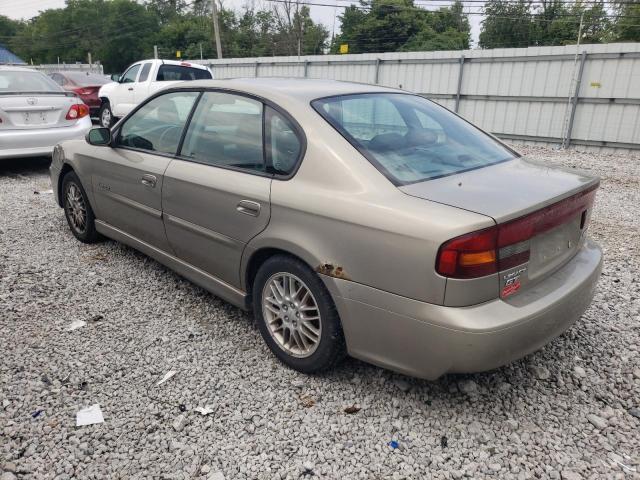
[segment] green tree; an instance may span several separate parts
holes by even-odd
[[[129,64],[146,56],[152,51],[152,41],[158,29],[158,17],[134,0],[68,0],[65,8],[47,10],[28,22],[13,38],[9,44],[20,57],[35,63],[47,63],[87,61],[87,53],[91,52],[93,60],[102,62],[106,71],[120,71]]]
[[[340,17],[341,25],[341,33],[334,40],[332,48],[333,53],[339,51],[339,44],[348,43],[350,53],[357,53],[418,50],[440,50],[469,48],[470,27],[461,2],[456,2],[451,6],[432,11],[416,7],[412,0],[372,0],[368,2],[361,0],[360,5],[347,8]]]
[[[484,7],[484,13],[485,17],[482,23],[482,28],[479,37],[479,46],[482,48],[496,48],[525,47],[530,45],[531,17],[531,0],[519,0],[515,3],[508,0],[489,0]]]
[[[636,42],[640,41],[640,2],[628,3],[623,4],[617,9],[618,19],[613,29],[613,37],[615,41],[630,42]]]

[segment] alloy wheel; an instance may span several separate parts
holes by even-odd
[[[105,107],[102,111],[101,118],[101,123],[102,127],[109,128],[111,125],[112,118],[110,109]]]
[[[299,278],[293,274],[280,272],[271,276],[265,284],[262,294],[262,312],[268,331],[279,347],[289,355],[300,358],[308,357],[315,352],[320,342],[322,327],[321,315],[317,302],[308,286]]]
[[[87,211],[84,199],[79,187],[74,183],[70,183],[67,189],[66,196],[67,209],[69,220],[76,232],[81,234],[85,232],[87,227]]]

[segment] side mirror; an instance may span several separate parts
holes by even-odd
[[[92,128],[87,134],[85,138],[87,142],[91,145],[98,146],[107,146],[111,144],[112,137],[110,129],[102,127]]]
[[[116,73],[112,74],[111,73],[110,79],[115,82],[119,82],[120,80],[120,74],[114,74]]]

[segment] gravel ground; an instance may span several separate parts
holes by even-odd
[[[222,479],[321,478],[325,479],[520,478],[640,478],[640,241],[640,157],[559,152],[541,148],[516,147],[536,158],[592,172],[603,177],[590,232],[605,250],[606,262],[594,303],[573,328],[539,352],[494,372],[472,375],[450,375],[433,382],[410,379],[351,359],[327,375],[307,377],[285,368],[272,357],[248,315],[215,298],[132,249],[110,241],[89,247],[76,241],[67,228],[62,211],[53,204],[45,162],[15,161],[0,167],[0,479],[21,478],[197,478]],[[98,403],[104,416],[103,424],[75,427],[77,410]],[[155,385],[170,369],[178,372],[161,386]],[[70,322],[84,320],[88,325],[68,332]],[[195,410],[210,405],[214,412],[205,416]]]

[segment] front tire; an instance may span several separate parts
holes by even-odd
[[[295,258],[284,255],[277,255],[270,258],[259,268],[253,286],[253,296],[254,316],[264,340],[277,358],[290,367],[301,372],[309,374],[328,370],[337,365],[346,355],[345,343],[338,313],[331,297],[318,275],[302,262]]]
[[[95,216],[87,197],[86,193],[79,179],[75,173],[71,171],[64,176],[62,184],[62,201],[66,219],[70,229],[76,238],[84,243],[94,243],[99,240],[99,235],[95,227]]]
[[[105,128],[110,128],[115,123],[115,119],[111,110],[109,101],[105,101],[100,107],[99,116],[100,125]]]

